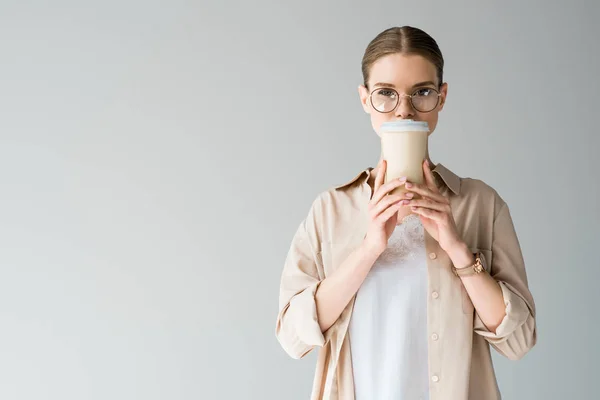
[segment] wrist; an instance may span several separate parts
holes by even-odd
[[[386,248],[381,249],[381,246],[373,244],[365,238],[359,247],[359,252],[363,258],[372,258],[374,262],[381,254]]]
[[[453,264],[457,269],[468,267],[474,263],[475,258],[466,243],[460,242],[455,245],[451,247],[447,253]]]

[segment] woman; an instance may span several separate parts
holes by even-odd
[[[367,168],[350,181],[320,194],[294,236],[282,273],[279,311],[276,332],[281,345],[293,358],[301,358],[315,347],[320,348],[311,399],[375,400],[382,399],[489,399],[501,399],[490,356],[490,345],[509,359],[519,359],[533,347],[536,341],[534,301],[528,287],[523,258],[508,207],[494,189],[479,180],[459,177],[441,164],[433,165],[428,153],[423,164],[425,183],[419,184],[401,179],[383,184],[387,161],[381,159],[376,168]],[[427,122],[433,134],[448,94],[448,84],[443,82],[443,58],[435,40],[421,30],[411,27],[385,29],[367,46],[362,63],[364,84],[358,87],[362,106],[370,116],[374,132],[379,133],[382,122],[410,119]],[[407,195],[388,195],[394,188],[405,185]]]

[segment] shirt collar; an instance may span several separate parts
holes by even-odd
[[[444,184],[456,195],[460,194],[460,185],[461,187],[460,177],[459,177],[440,163],[439,162],[433,170],[434,177],[439,176]],[[360,182],[361,184],[365,184],[368,180],[370,176],[373,169],[374,168],[370,167],[361,172],[349,181],[341,185],[335,186],[334,189],[339,190],[344,189],[350,186],[356,182]]]

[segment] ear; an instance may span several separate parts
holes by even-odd
[[[365,112],[365,113],[370,114],[371,110],[369,100],[369,94],[367,88],[363,85],[362,84],[358,86],[358,91],[362,107]]]
[[[448,83],[443,83],[441,87],[440,88],[440,92],[441,96],[440,100],[439,111],[441,111],[445,105],[448,92]]]

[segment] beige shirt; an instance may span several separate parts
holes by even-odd
[[[535,305],[528,287],[523,257],[507,205],[494,189],[479,180],[459,177],[439,163],[433,172],[441,193],[449,197],[458,231],[473,252],[482,252],[486,270],[500,284],[506,306],[506,315],[495,333],[489,332],[479,317],[460,279],[453,274],[449,257],[429,234],[425,232],[426,249],[428,257],[428,298],[427,302],[428,358],[431,400],[492,400],[501,398],[491,360],[490,345],[503,355],[514,361],[522,357],[536,344]],[[368,225],[367,206],[373,192],[368,182],[372,168],[368,168],[346,184],[329,189],[318,196],[294,236],[282,272],[276,334],[284,350],[293,358],[302,358],[315,347],[319,348],[311,399],[339,400],[354,400],[354,388],[348,328],[356,295],[351,300],[335,323],[326,332],[321,332],[317,317],[315,295],[320,283],[339,266],[364,239]]]

